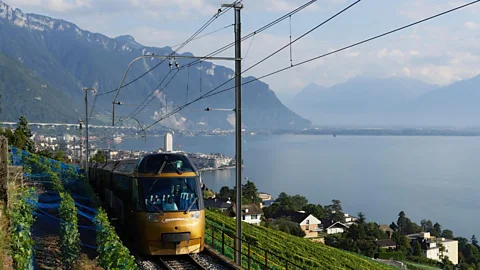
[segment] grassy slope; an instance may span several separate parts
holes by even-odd
[[[323,244],[313,242],[309,240],[289,235],[282,232],[270,229],[264,227],[251,225],[244,223],[243,227],[243,231],[245,235],[257,242],[257,245],[268,250],[273,253],[288,259],[293,262],[306,269],[396,269],[389,266],[377,263],[370,259],[327,246]],[[207,211],[207,243],[212,242],[208,237],[211,237],[211,225],[222,227],[233,233],[235,226],[235,220],[218,213]],[[284,266],[286,264],[277,259],[273,259],[274,261],[269,266],[273,268],[284,269],[280,265]],[[254,253],[257,254],[259,261],[263,262],[263,251],[254,249]],[[220,231],[215,231],[215,238],[220,239],[221,235]],[[227,236],[228,240],[230,247],[231,239]],[[220,243],[216,243],[217,250]],[[229,249],[227,253],[231,253]]]

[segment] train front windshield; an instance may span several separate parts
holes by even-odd
[[[177,178],[141,178],[143,185],[143,190],[145,206],[147,212],[166,212],[185,211],[189,210],[192,211],[199,210],[198,203],[198,192],[195,177],[181,177]]]

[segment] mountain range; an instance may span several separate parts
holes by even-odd
[[[480,75],[475,77],[456,82],[446,86],[431,85],[415,79],[399,77],[380,79],[376,78],[356,77],[345,82],[329,87],[324,87],[313,84],[308,85],[297,94],[287,105],[302,116],[312,120],[314,124],[333,125],[449,125],[457,126],[462,125],[478,125],[480,122],[477,116],[480,112],[480,107],[478,103],[480,99]]]
[[[26,14],[0,1],[0,72],[0,87],[3,111],[1,121],[14,121],[23,113],[30,121],[67,122],[72,123],[85,116],[84,100],[82,87],[94,87],[100,94],[116,89],[130,61],[139,56],[148,54],[165,55],[172,53],[171,47],[149,47],[138,43],[132,36],[126,35],[113,38],[81,29],[71,22],[35,14]],[[172,110],[196,98],[233,77],[234,73],[231,69],[205,61],[180,71],[172,70],[166,61],[150,73],[121,90],[117,101],[132,104],[139,104],[155,90],[159,90],[150,103],[135,117],[145,125],[151,123]],[[268,85],[260,80],[243,86],[243,126],[248,129],[300,129],[310,126],[310,121],[301,117],[283,105]],[[171,128],[196,130],[227,129],[233,128],[233,114],[224,112],[204,112],[205,107],[234,108],[234,91],[228,91],[194,103],[178,114],[164,120],[160,124]],[[89,91],[90,106],[95,103],[91,122],[109,122],[114,93],[95,96]],[[136,62],[126,79],[127,83],[159,63],[159,59],[147,59]],[[136,107],[117,105],[116,116],[128,115]],[[190,62],[186,60],[177,60],[180,65]],[[233,81],[218,90],[233,86]],[[175,75],[166,88],[165,84]],[[192,55],[190,52],[181,55]]]

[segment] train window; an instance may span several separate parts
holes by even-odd
[[[147,212],[161,212],[184,211],[188,210],[190,208],[191,211],[199,210],[198,197],[198,192],[195,177],[187,177],[183,178],[141,178],[141,182],[143,187],[144,201]]]
[[[138,180],[136,177],[133,182],[132,196],[132,200],[134,204],[135,208],[135,210],[140,211],[140,204],[138,196]]]
[[[193,172],[194,169],[188,160],[186,156],[180,155],[171,155],[159,154],[157,155],[152,155],[144,157],[141,162],[139,168],[139,172],[144,173],[158,173],[164,162],[166,162],[162,172],[166,173],[179,172],[179,171],[184,172]]]

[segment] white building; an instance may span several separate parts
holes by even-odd
[[[260,225],[261,219],[262,214],[263,216],[263,212],[259,206],[254,204],[249,204],[245,205],[242,205],[242,221],[243,221],[250,224]],[[236,220],[236,207],[233,203],[232,208],[231,214]]]
[[[173,150],[173,134],[170,132],[166,132],[164,138],[164,151],[167,152],[172,152]]]
[[[454,265],[458,264],[458,241],[449,239],[432,237],[429,232],[422,232],[418,234],[411,234],[407,236],[412,243],[416,241],[420,242],[422,249],[422,255],[427,258],[434,260],[441,261],[443,256],[447,257]],[[441,249],[442,245],[445,249],[442,253]]]
[[[330,225],[331,226],[326,227],[326,233],[329,234],[337,234],[342,233],[348,229],[348,226],[340,222],[336,222]]]

